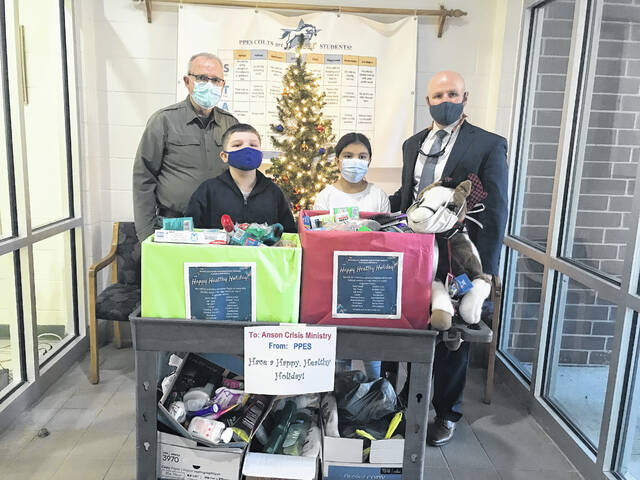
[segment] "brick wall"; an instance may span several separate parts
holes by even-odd
[[[568,257],[614,278],[619,278],[623,270],[625,246],[629,240],[629,225],[638,219],[631,219],[631,203],[640,154],[640,1],[634,0],[605,0],[591,103],[584,156],[576,159],[573,170],[580,180],[576,186],[579,190],[574,226],[566,225],[574,237],[569,238]],[[573,1],[555,1],[545,8],[542,27],[541,50],[533,97],[533,116],[521,224],[521,236],[545,248],[566,76],[573,12]],[[560,358],[561,364],[608,364],[616,312],[615,307],[597,297],[596,293],[570,280],[566,285],[566,304],[558,313],[563,319]],[[538,319],[537,305],[514,296],[510,348],[522,362],[531,362],[536,337],[530,333]],[[528,291],[528,298],[539,298],[541,275],[533,261],[519,259],[515,289]]]

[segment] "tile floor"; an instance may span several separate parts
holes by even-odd
[[[135,478],[135,412],[134,389],[135,375],[132,349],[116,350],[108,346],[102,349],[101,384],[94,386],[88,382],[88,357],[67,372],[38,403],[16,421],[11,428],[0,434],[0,479],[37,480],[41,479],[70,480],[80,479],[131,480]],[[442,448],[428,447],[424,480],[578,480],[582,478],[555,445],[503,384],[497,384],[492,406],[481,403],[483,374],[478,370],[471,370],[465,398],[465,416],[459,425],[453,442]],[[49,437],[39,438],[35,434],[43,426],[50,431]]]

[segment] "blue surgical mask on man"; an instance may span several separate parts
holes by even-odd
[[[341,173],[343,177],[347,182],[352,183],[357,183],[361,181],[364,177],[368,171],[369,162],[366,160],[355,158],[346,158],[342,160]]]
[[[195,82],[192,97],[196,104],[205,109],[209,109],[215,106],[218,102],[222,94],[222,87],[213,84],[209,82]]]
[[[433,120],[442,126],[447,126],[452,124],[458,120],[462,114],[464,109],[464,100],[466,100],[466,92],[465,94],[463,102],[458,103],[450,102],[445,102],[435,105],[430,105],[430,113]]]
[[[252,170],[256,169],[261,165],[263,157],[262,151],[258,149],[250,147],[246,147],[238,150],[225,152],[228,156],[228,164],[233,167],[242,170]]]

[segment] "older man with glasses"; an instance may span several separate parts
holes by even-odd
[[[151,115],[138,147],[133,170],[133,193],[135,225],[139,240],[143,242],[160,224],[160,217],[181,217],[191,196],[203,181],[218,176],[227,168],[220,158],[222,147],[222,135],[229,127],[239,122],[234,116],[216,106],[225,86],[222,61],[211,53],[197,53],[189,59],[187,74],[182,78],[190,96],[178,103],[164,108]]]

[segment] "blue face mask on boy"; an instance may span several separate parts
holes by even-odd
[[[350,183],[357,183],[361,181],[364,177],[368,171],[368,161],[356,158],[346,158],[342,160],[341,173],[344,179]]]
[[[246,147],[239,150],[224,152],[228,154],[228,164],[233,167],[242,170],[253,170],[258,168],[262,162],[263,154],[261,150],[250,147]]]
[[[209,82],[195,82],[192,97],[196,104],[205,109],[210,109],[216,105],[221,97],[222,91],[222,87],[214,85]]]

